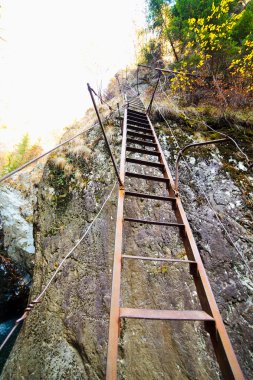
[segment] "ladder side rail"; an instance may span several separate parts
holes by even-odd
[[[181,202],[180,198],[176,196],[176,213],[179,223],[183,223],[185,226],[185,237],[183,240],[185,244],[186,252],[190,260],[193,259],[197,262],[197,266],[198,276],[194,276],[194,279],[199,298],[205,312],[210,312],[215,320],[215,331],[211,326],[209,331],[216,356],[222,372],[224,379],[244,380],[244,377],[238,362],[226,330],[213,293],[197,246],[187,218]],[[161,163],[163,163],[165,170],[164,174],[170,181],[169,195],[172,196],[174,192],[175,185],[165,157],[153,126],[147,114],[148,120],[156,142],[160,156]]]
[[[107,357],[106,380],[117,380],[117,367],[118,347],[118,343],[120,324],[120,289],[121,277],[122,255],[123,233],[123,217],[124,201],[125,191],[124,187],[125,173],[126,147],[127,123],[127,107],[124,114],[122,145],[120,168],[120,178],[123,185],[119,187],[118,196],[117,216],[116,220],[115,243],[112,285],[109,330],[108,347]]]

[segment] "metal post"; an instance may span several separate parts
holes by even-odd
[[[159,70],[159,74],[158,78],[153,94],[149,105],[147,111],[147,115],[150,115],[151,110],[152,106],[152,105],[156,91],[160,80],[161,73]]]
[[[93,90],[90,86],[88,82],[87,84],[88,90],[90,94],[95,110],[98,120],[102,130],[107,147],[109,151],[110,156],[113,164],[118,181],[120,186],[122,187],[124,186],[122,181],[119,175],[118,171],[113,155],[104,129],[103,124],[100,117],[96,104],[93,94]]]
[[[139,64],[137,67],[137,94],[139,95],[140,94],[139,91]]]
[[[120,128],[121,128],[121,132],[123,135],[123,118],[120,113],[120,110],[119,103],[117,103],[118,115],[120,116],[118,116]]]
[[[192,147],[193,147],[212,144],[216,143],[220,143],[229,140],[226,138],[222,138],[224,139],[220,139],[208,141],[197,143],[192,143],[187,145],[180,150],[177,157],[176,164],[176,171],[175,184],[175,188],[174,190],[176,195],[178,195],[178,191],[179,173],[179,163],[184,151]]]
[[[119,119],[121,119],[120,110],[119,103],[117,103],[117,107],[119,116],[118,115]]]

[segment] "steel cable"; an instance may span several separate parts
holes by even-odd
[[[216,211],[214,209],[205,193],[206,192],[203,192],[201,188],[200,188],[202,196],[206,199],[207,203],[214,213],[218,222],[223,229],[227,236],[231,244],[232,244],[236,251],[241,257],[247,269],[252,276],[253,272],[250,267],[244,255],[236,246],[234,241],[233,240],[224,224],[222,222]],[[159,113],[160,113],[169,129],[172,136],[178,148],[181,149],[181,148],[173,132],[171,127],[167,121],[164,115],[161,111],[156,101],[154,102]],[[194,174],[191,168],[183,156],[183,161],[184,161],[192,176],[194,177]]]
[[[232,141],[239,151],[245,158],[247,162],[249,168],[251,161],[245,152],[243,152],[236,140],[229,135],[222,132],[220,132],[216,130],[210,126],[204,121],[203,120],[199,120],[204,126],[217,133],[227,138]],[[164,87],[160,82],[160,88],[163,93],[167,98],[169,101],[169,98],[165,91],[164,92]]]
[[[2,350],[21,322],[23,322],[27,317],[29,313],[33,310],[34,306],[40,302],[41,302],[41,299],[45,294],[55,278],[57,274],[58,274],[65,262],[72,254],[81,243],[84,239],[101,213],[104,208],[106,204],[109,200],[115,188],[117,181],[115,181],[113,186],[109,194],[98,212],[93,220],[84,233],[75,245],[64,257],[61,261],[59,265],[45,286],[42,292],[33,300],[29,303],[24,312],[22,316],[18,319],[16,321],[14,326],[7,336],[3,342],[0,347],[0,351]]]
[[[5,181],[6,180],[24,169],[34,163],[63,146],[90,130],[92,128],[100,124],[96,123],[95,124],[88,128],[82,131],[76,135],[69,139],[59,144],[53,148],[42,154],[27,162],[16,169],[0,178],[0,183]],[[104,121],[106,121],[112,114],[113,113],[117,111],[112,110],[109,115],[105,117]],[[125,106],[121,106],[120,109],[121,109]]]
[[[218,222],[224,231],[233,247],[234,247],[236,251],[241,257],[246,267],[246,268],[251,275],[253,275],[253,272],[250,267],[247,260],[242,252],[238,249],[224,224],[222,222],[219,216],[215,210],[214,209],[210,201],[206,195],[198,181],[196,181],[200,189],[202,194],[206,200],[207,203],[213,212]],[[164,120],[167,125],[174,140],[178,148],[181,150],[181,148],[173,132],[171,127],[162,113],[156,101],[154,101],[155,104],[158,111]],[[194,178],[194,174],[191,168],[183,156],[183,161],[184,161],[187,167],[193,176]],[[132,92],[134,93],[135,91],[136,90],[131,87]]]

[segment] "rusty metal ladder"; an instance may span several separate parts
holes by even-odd
[[[127,105],[124,115],[122,145],[120,169],[120,178],[123,185],[119,187],[113,272],[108,348],[106,376],[106,380],[117,380],[118,341],[120,330],[120,319],[125,318],[149,319],[158,320],[197,321],[203,321],[206,330],[210,335],[216,356],[224,379],[244,379],[221,317],[205,270],[195,241],[180,199],[173,190],[174,184],[169,168],[153,127],[143,105],[138,96],[127,99]],[[190,272],[193,277],[202,310],[168,310],[146,309],[126,308],[120,306],[121,296],[121,273],[123,260],[147,260],[171,262],[178,262],[190,265]],[[129,222],[158,225],[179,228],[188,260],[166,259],[153,257],[132,256],[123,254],[123,230],[124,224]],[[130,218],[124,217],[124,203],[125,197],[134,197],[159,200],[172,203],[177,222],[154,221]],[[169,195],[165,197],[155,195],[130,191],[126,191],[124,185],[126,176],[151,181],[164,182]],[[125,166],[127,162],[134,164],[155,167],[162,171],[164,177],[152,176],[126,171]],[[127,157],[128,152],[142,154],[157,158],[157,162]]]

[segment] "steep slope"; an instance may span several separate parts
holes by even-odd
[[[1,379],[103,379],[105,371],[111,285],[111,273],[114,243],[116,203],[116,190],[86,239],[66,264],[44,300],[29,316],[23,327],[13,351],[3,371]],[[216,219],[212,209],[207,205],[203,194],[208,194],[213,208],[230,219],[229,230],[233,236],[240,235],[242,252],[249,252],[252,239],[252,231],[245,203],[240,190],[223,167],[218,149],[213,154],[207,149],[202,149],[200,158],[191,156],[189,164],[198,180],[195,184],[186,167],[182,169],[180,191],[218,302],[241,365],[250,380],[252,366],[250,355],[250,329],[252,325],[251,304],[249,297],[252,287],[248,279],[247,269],[241,257],[230,243]],[[36,258],[32,298],[39,293],[66,252],[71,249],[95,216],[113,185],[115,178],[99,126],[95,126],[84,137],[49,159],[39,188],[35,230]],[[119,367],[120,379],[219,379],[220,375],[210,345],[209,339],[199,323],[128,321],[122,323]],[[129,261],[123,267],[122,303],[130,307],[169,308],[199,308],[195,289],[187,268],[177,265],[166,265]],[[180,258],[186,254],[176,231],[156,226],[127,225],[124,245],[125,253],[155,256],[165,254]],[[171,208],[158,202],[136,200],[127,201],[126,214],[131,217],[138,216],[160,220],[171,218]],[[175,146],[171,139],[168,126],[160,122],[156,126],[171,168],[174,164]],[[115,156],[119,157],[121,137],[120,128],[109,123],[106,128]],[[143,181],[141,189],[163,195],[165,187]],[[177,138],[184,142],[186,135],[174,122],[169,122]],[[139,191],[139,184],[134,179],[128,180],[127,187]],[[156,169],[150,169],[149,174],[156,175]]]

